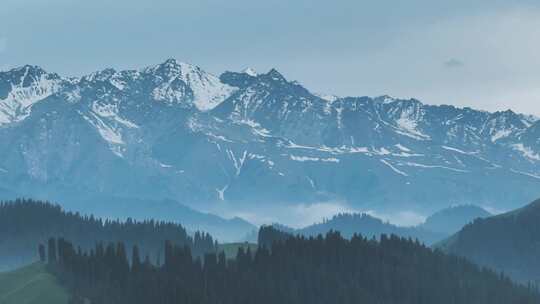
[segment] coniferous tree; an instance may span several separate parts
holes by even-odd
[[[57,260],[57,254],[56,239],[52,238],[50,238],[48,242],[48,261],[50,264],[54,264]]]
[[[138,273],[141,271],[142,265],[140,255],[140,253],[137,245],[135,245],[133,246],[132,255],[132,260],[131,258],[132,264],[132,272],[137,274]]]
[[[43,244],[39,244],[38,250],[40,259],[40,263],[41,261],[42,263],[46,262],[46,258],[45,247]]]

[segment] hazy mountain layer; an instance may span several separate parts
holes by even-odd
[[[473,205],[459,205],[457,206],[449,207],[435,213],[427,218],[425,222],[420,226],[424,229],[448,235],[454,234],[463,228],[467,224],[478,218],[483,218],[491,216],[492,214],[480,207]]]

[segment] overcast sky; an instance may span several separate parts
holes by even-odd
[[[241,70],[249,66],[263,73],[274,66],[291,80],[297,80],[313,91],[344,96],[387,95],[406,98],[415,97],[427,103],[438,104],[444,103],[490,110],[508,109],[540,115],[540,0],[454,0],[450,1],[416,0],[355,0],[347,1],[289,0],[92,0],[2,0],[0,7],[0,68],[5,69],[24,64],[34,64],[64,75],[76,76],[107,67],[134,68],[161,62],[170,57],[195,64],[215,74],[228,70]]]

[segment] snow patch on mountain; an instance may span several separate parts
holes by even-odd
[[[335,158],[324,158],[312,157],[304,156],[290,155],[290,159],[295,161],[302,162],[328,162],[339,163],[339,159]]]
[[[468,152],[452,147],[446,146],[442,146],[443,149],[455,152],[462,154],[469,155],[473,155],[478,153],[476,152]]]
[[[129,128],[140,128],[136,124],[130,121],[123,118],[119,115],[118,104],[103,104],[98,101],[94,101],[92,104],[92,111],[96,114],[103,118],[113,120]]]
[[[400,134],[419,140],[427,140],[431,137],[425,134],[424,134],[417,129],[417,122],[414,120],[406,116],[402,116],[397,120],[396,121],[398,128],[397,132]]]
[[[391,163],[384,159],[379,160],[393,171],[398,174],[404,176],[408,176],[408,174],[398,169],[391,164]]]
[[[217,194],[218,194],[218,198],[220,201],[224,201],[225,199],[225,191],[228,189],[229,185],[225,185],[224,187],[220,189],[216,188]]]
[[[387,155],[391,154],[391,152],[385,148],[383,147],[382,147],[378,149],[372,149],[372,152],[378,155]]]
[[[330,94],[318,93],[314,93],[314,95],[322,99],[331,103],[339,99],[341,97],[334,95]],[[328,105],[330,105],[329,103]]]
[[[404,165],[408,166],[424,168],[433,169],[441,169],[453,171],[462,173],[466,173],[470,171],[454,168],[445,166],[437,165],[427,165],[418,163],[410,162],[403,162],[405,163],[400,163],[400,165]]]
[[[398,99],[394,97],[387,95],[381,95],[383,96],[376,97],[375,100],[383,104],[389,104],[398,101]]]
[[[251,153],[248,155],[249,159],[255,159],[267,164],[269,168],[270,168],[274,167],[275,163],[267,158],[266,156],[258,154]]]
[[[254,134],[264,137],[270,137],[270,131],[264,128],[258,123],[253,120],[249,119],[244,119],[242,120],[235,120],[234,122],[238,124],[243,124],[248,126],[251,127]]]
[[[207,132],[206,135],[214,139],[225,142],[234,143],[234,141],[229,139],[222,135],[217,135],[211,132]]]
[[[539,118],[533,115],[521,115],[522,119],[522,123],[528,128],[529,127],[533,124],[539,120]]]
[[[239,176],[241,172],[245,162],[248,154],[246,150],[243,151],[242,156],[238,157],[236,157],[234,152],[232,150],[228,149],[227,150],[227,154],[232,162],[236,172],[235,176]]]
[[[241,72],[246,74],[253,77],[257,77],[259,75],[256,71],[256,70],[250,67],[249,67],[245,69]]]
[[[410,152],[412,151],[408,148],[400,144],[396,144],[395,146],[399,149],[404,152]]]
[[[525,157],[530,160],[536,161],[540,161],[540,155],[536,153],[530,148],[526,146],[522,143],[512,144],[513,149],[519,152]]]
[[[503,129],[501,130],[496,130],[495,132],[491,137],[491,141],[494,142],[500,139],[506,138],[507,137],[512,134],[512,132],[515,130],[507,129]]]
[[[535,174],[525,172],[516,170],[514,169],[510,169],[510,171],[514,173],[523,175],[531,177],[536,179],[540,179],[540,176]]]
[[[11,123],[21,121],[30,115],[32,106],[38,102],[58,92],[61,86],[62,80],[55,75],[45,73],[44,71],[36,67],[27,66],[4,73],[1,73],[6,75],[11,72],[22,72],[22,76],[14,82],[9,84],[11,87],[6,97],[0,100],[0,126]]]
[[[115,128],[114,126],[109,124],[101,117],[97,114],[93,112],[89,112],[89,116],[82,114],[84,113],[79,112],[80,115],[89,123],[94,126],[96,130],[100,135],[108,144],[112,152],[119,157],[123,157],[123,153],[126,151],[124,147],[125,143],[123,140],[122,135],[119,128]]]

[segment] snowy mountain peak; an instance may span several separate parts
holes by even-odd
[[[174,58],[169,58],[160,65],[173,67],[175,66],[179,66],[185,63],[181,62]]]
[[[163,82],[156,90],[154,95],[162,97],[173,103],[176,99],[175,91],[172,87],[176,81],[180,80],[190,88],[193,94],[193,103],[200,111],[207,111],[212,109],[222,102],[234,92],[234,88],[221,82],[219,78],[202,70],[200,67],[186,63],[180,62],[175,59],[169,59],[163,63],[143,70],[145,73],[149,73],[157,75],[163,78]]]
[[[0,73],[0,126],[14,122],[20,121],[27,117],[30,113],[32,106],[36,103],[59,91],[61,84],[65,81],[56,74],[49,73],[37,66],[26,65],[20,68],[17,68],[7,72]]]
[[[165,62],[142,69],[142,72],[148,74],[153,74],[161,77],[165,80],[171,80],[191,71],[201,70],[199,68],[193,65],[187,63],[181,62],[173,58],[169,58]]]
[[[258,74],[253,68],[249,67],[245,69],[241,72],[243,73],[253,77],[257,77],[258,75]]]
[[[24,65],[24,66],[17,68],[16,68],[11,71],[15,71],[22,72],[30,76],[34,76],[39,75],[48,74],[44,69],[39,66],[33,65]]]
[[[0,79],[5,82],[9,82],[15,86],[21,86],[26,87],[31,86],[34,82],[39,81],[43,78],[50,79],[60,79],[60,76],[54,73],[49,73],[42,68],[38,66],[30,65],[26,65],[21,67],[15,68],[4,72],[0,72]]]
[[[286,78],[279,72],[274,68],[272,68],[268,73],[263,76],[270,78],[274,81],[283,82],[287,82]]]

